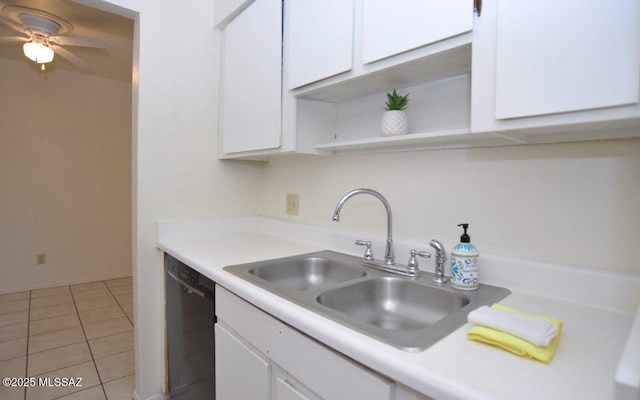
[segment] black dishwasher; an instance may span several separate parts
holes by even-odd
[[[215,313],[214,300],[214,282],[168,254],[165,254],[166,329],[169,392],[172,398],[179,400],[215,399],[214,334]]]

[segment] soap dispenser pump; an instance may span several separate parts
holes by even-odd
[[[467,233],[469,223],[465,223],[457,225],[462,227],[464,231],[460,238],[460,242],[451,250],[451,286],[456,289],[465,290],[476,290],[479,285],[479,252],[471,243],[470,237]]]

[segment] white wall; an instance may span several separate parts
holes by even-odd
[[[131,84],[76,74],[60,70],[43,74],[26,63],[0,59],[0,125],[0,185],[2,192],[0,199],[0,293],[54,286],[127,276],[131,275]],[[36,256],[39,252],[46,255],[45,265],[36,265]]]
[[[640,275],[635,248],[640,224],[640,139],[437,151],[429,151],[276,161],[269,163],[265,171],[261,196],[261,215],[352,232],[361,232],[364,239],[371,236],[385,237],[386,222],[383,205],[371,196],[355,196],[342,208],[340,224],[334,224],[330,219],[337,202],[346,192],[359,187],[369,187],[381,192],[391,204],[394,220],[394,238],[423,242],[427,250],[429,239],[438,238],[448,250],[457,243],[461,230],[455,225],[468,222],[473,243],[483,252],[585,266]],[[300,193],[300,217],[285,214],[285,193]],[[378,256],[382,256],[383,244],[379,241],[373,244]],[[405,262],[406,255],[397,255],[400,262]]]
[[[138,399],[163,398],[160,394],[164,386],[164,282],[162,254],[156,247],[155,221],[162,220],[256,215],[261,167],[257,163],[223,162],[217,160],[217,107],[219,64],[219,33],[213,29],[212,0],[192,0],[185,2],[130,0],[79,0],[78,2],[135,19],[133,127],[133,206],[134,242],[133,255],[134,273],[136,368],[136,395]]]

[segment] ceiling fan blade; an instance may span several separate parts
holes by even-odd
[[[84,37],[70,36],[56,36],[48,39],[55,43],[60,45],[75,46],[87,47],[100,48],[107,48],[107,46],[102,40],[95,38]]]
[[[24,29],[23,29],[22,25],[19,24],[10,19],[0,16],[0,23],[5,25],[20,33],[24,33]]]
[[[0,37],[0,43],[11,43],[24,42],[28,42],[29,40],[30,39],[16,36],[10,36],[12,37],[6,36],[8,37]]]
[[[77,67],[82,70],[89,70],[93,67],[88,63],[69,51],[59,46],[53,44],[49,46],[54,50],[55,54],[65,59],[73,64]]]

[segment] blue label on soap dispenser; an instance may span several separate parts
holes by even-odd
[[[458,243],[453,249],[453,251],[465,252],[474,253],[478,253],[477,248],[476,250],[475,246],[470,243]]]
[[[457,289],[464,290],[474,290],[478,288],[479,284],[479,253],[475,247],[469,243],[460,243],[454,247],[451,253],[451,286]]]

